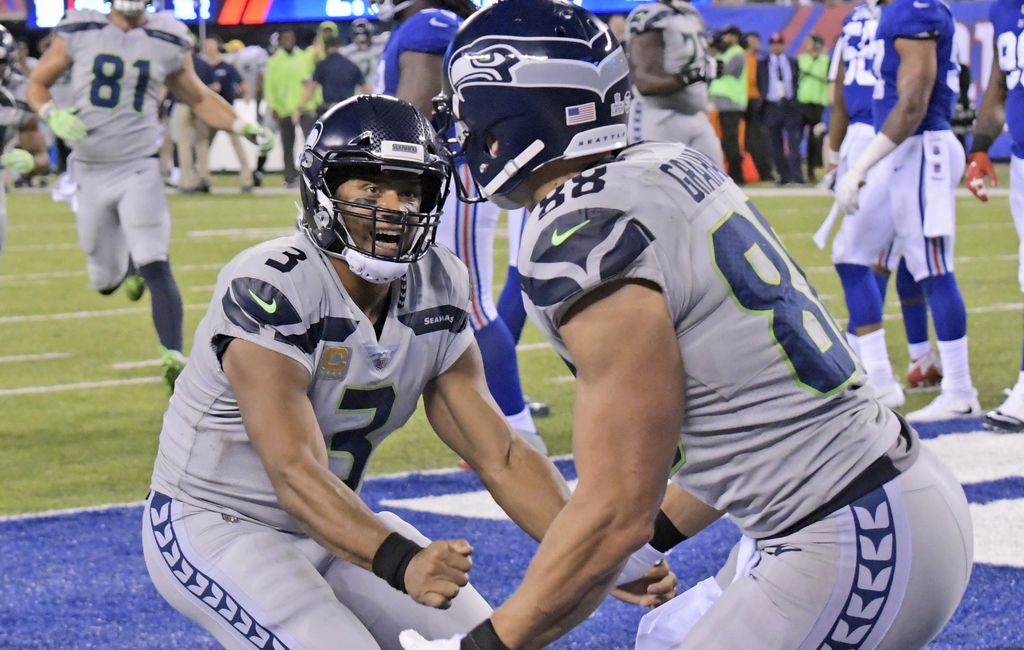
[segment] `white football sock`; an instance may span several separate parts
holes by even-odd
[[[869,378],[879,387],[889,387],[895,382],[886,344],[884,328],[858,337],[859,355]]]
[[[859,358],[860,355],[859,344],[857,335],[847,330],[844,333],[847,342],[850,347]]]
[[[972,398],[976,396],[977,392],[972,384],[968,360],[968,337],[964,337],[950,341],[938,341],[939,353],[944,374],[941,385],[941,391],[963,397]]]
[[[912,343],[908,343],[908,348],[909,358],[911,362],[916,360],[929,353],[932,350],[930,341],[922,341],[924,342]]]
[[[529,433],[536,433],[537,430],[531,414],[527,406],[522,411],[516,414],[505,416],[512,428],[517,431]]]

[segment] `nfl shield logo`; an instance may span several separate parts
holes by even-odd
[[[375,370],[379,372],[385,370],[390,364],[398,347],[397,345],[383,346],[365,345],[364,348],[371,364]]]

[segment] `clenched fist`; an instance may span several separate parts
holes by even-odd
[[[469,583],[468,573],[472,566],[471,554],[474,548],[465,540],[439,540],[431,543],[414,557],[409,563],[404,576],[406,590],[415,601],[428,606],[443,609],[447,609],[462,587]]]

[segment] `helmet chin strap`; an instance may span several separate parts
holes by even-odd
[[[352,248],[346,247],[338,256],[347,263],[350,270],[358,276],[365,280],[375,284],[384,284],[389,283],[403,276],[408,270],[410,263],[406,262],[393,262],[370,257]]]
[[[404,0],[396,4],[391,0],[384,0],[377,5],[377,13],[379,20],[386,22],[394,20],[395,15],[412,4],[414,0]]]

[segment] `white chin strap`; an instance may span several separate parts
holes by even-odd
[[[352,272],[363,279],[375,284],[384,284],[389,283],[403,276],[408,270],[410,263],[406,262],[392,262],[371,257],[354,249],[346,247],[339,257],[345,261]]]
[[[412,4],[413,0],[404,0],[396,4],[391,0],[382,0],[377,6],[377,15],[379,20],[387,22],[392,21],[395,15]]]

